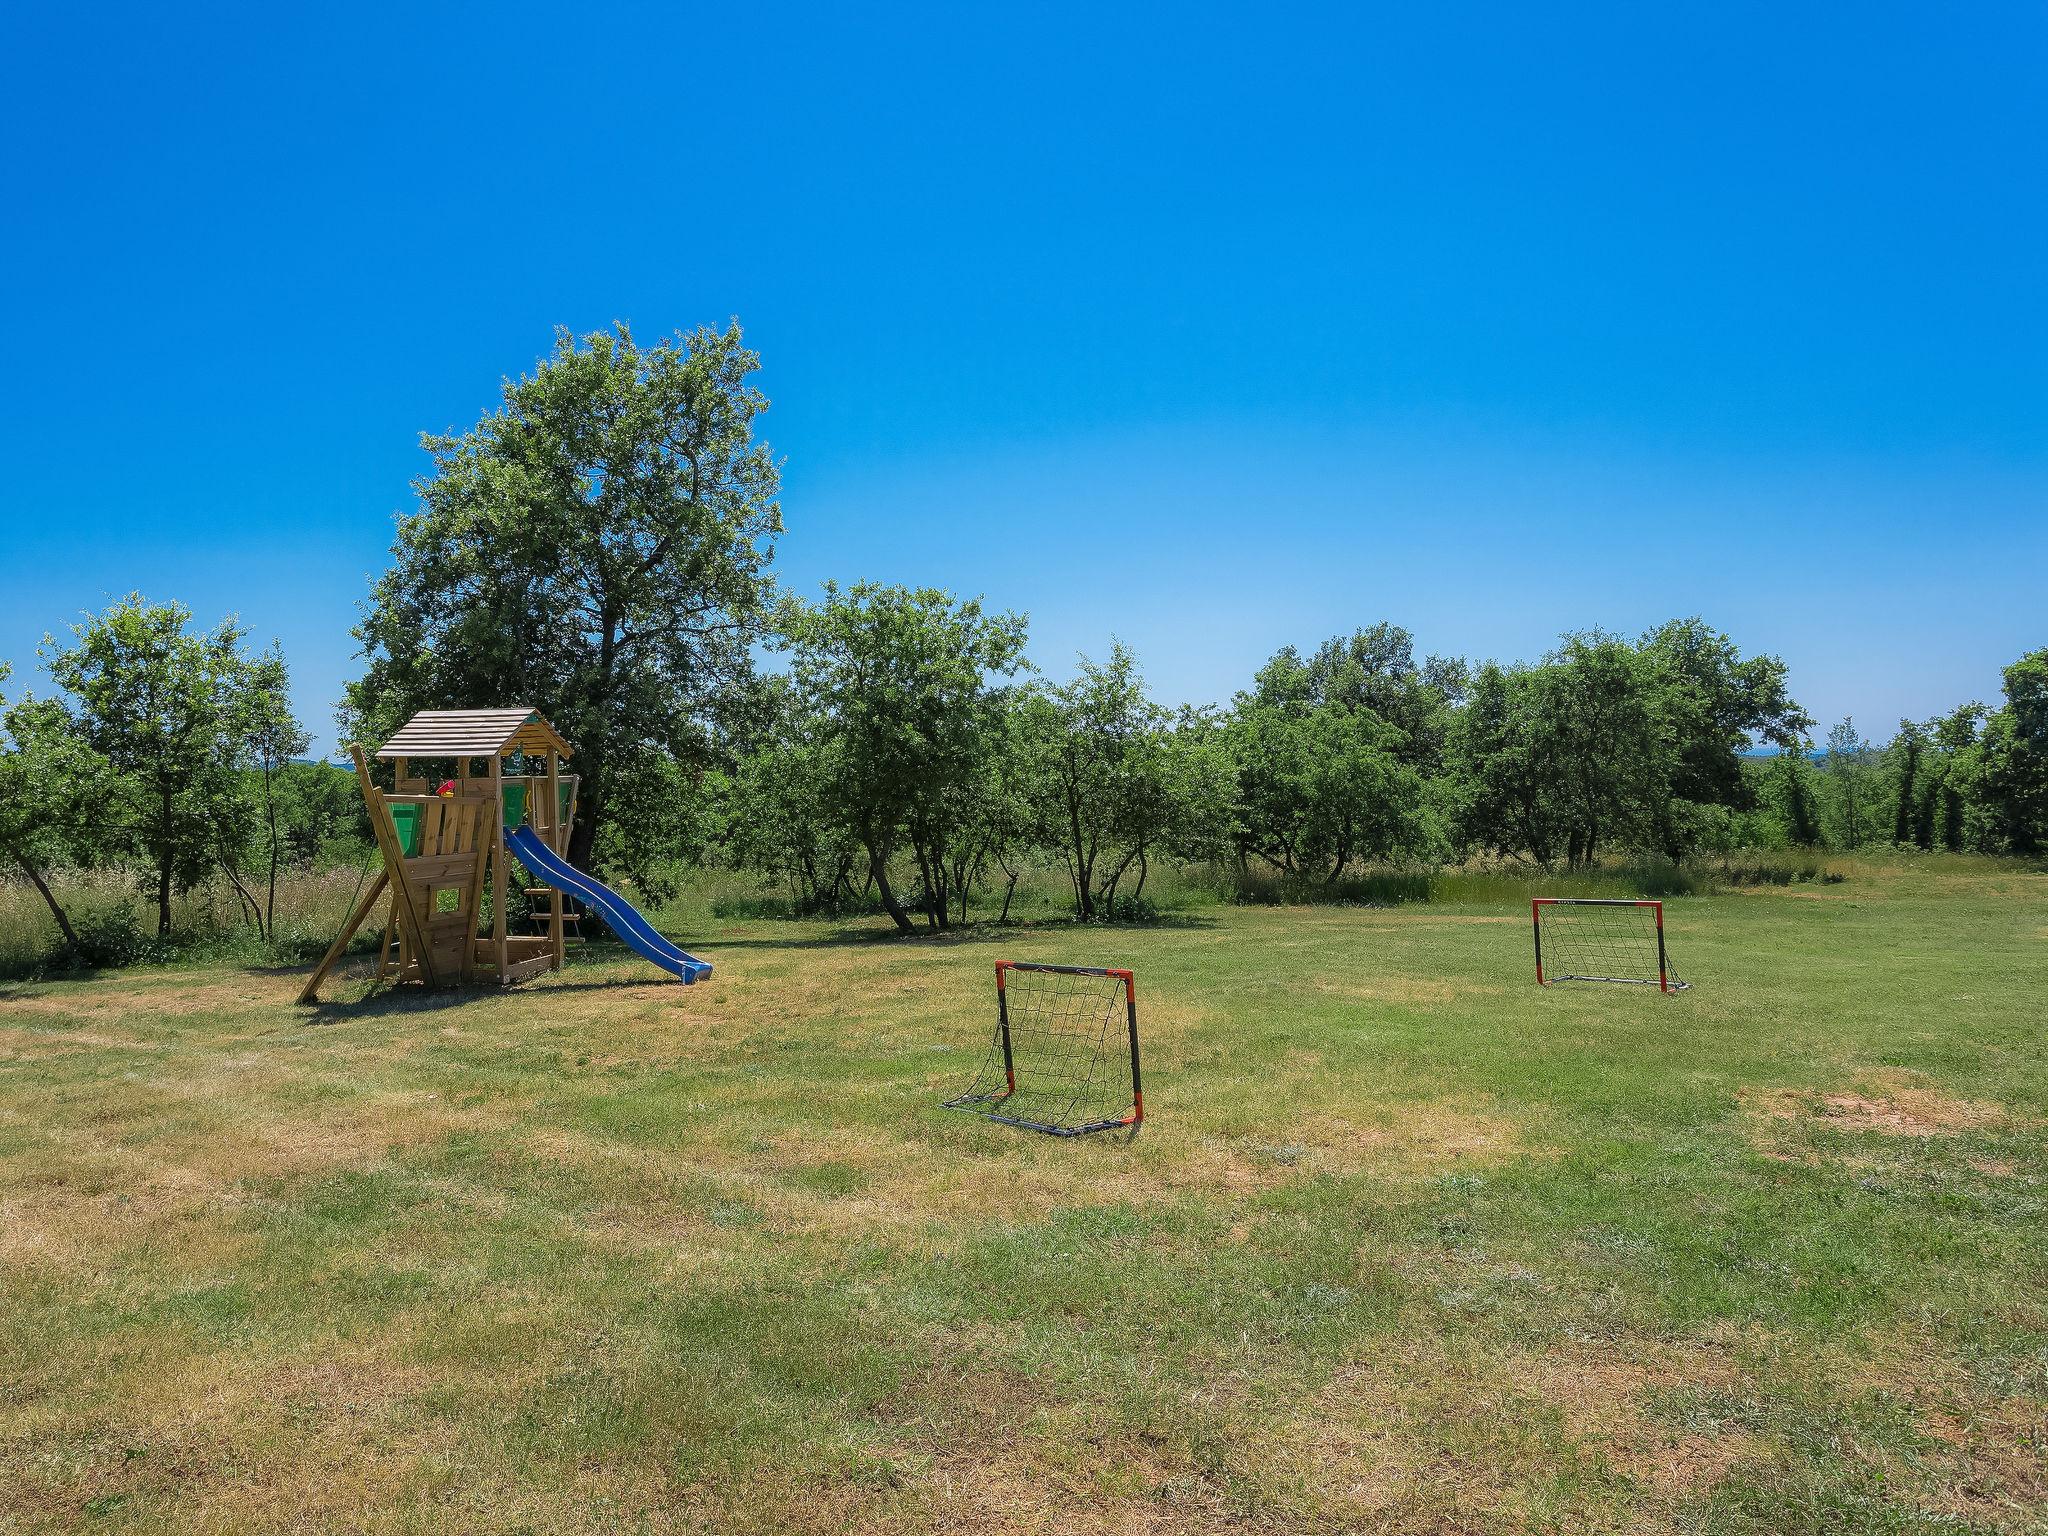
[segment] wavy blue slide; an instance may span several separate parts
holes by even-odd
[[[683,951],[657,932],[629,902],[595,879],[576,870],[547,847],[530,826],[521,825],[508,835],[509,847],[535,876],[557,888],[574,894],[603,917],[614,933],[630,948],[649,961],[675,974],[687,985],[711,974],[713,966]]]

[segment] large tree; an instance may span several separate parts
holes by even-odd
[[[99,813],[113,843],[147,862],[146,885],[156,900],[159,935],[170,932],[172,898],[221,866],[243,835],[248,807],[240,777],[245,749],[239,726],[250,663],[242,650],[243,630],[230,619],[203,633],[191,629],[191,612],[178,603],[155,605],[134,594],[72,630],[69,642],[46,639],[43,655],[50,676],[66,693],[71,725],[82,745],[107,766],[107,791]]]
[[[1233,782],[1230,759],[1206,721],[1194,716],[1176,721],[1147,696],[1134,653],[1113,641],[1109,658],[1099,664],[1082,657],[1077,676],[1067,684],[1029,690],[1021,697],[1013,744],[1024,753],[1024,781],[1034,839],[1065,864],[1081,920],[1116,917],[1119,887],[1130,878],[1132,900],[1141,895],[1150,860],[1159,855],[1202,856],[1219,851],[1229,819]]]
[[[1398,625],[1382,622],[1325,641],[1305,660],[1292,645],[1276,653],[1256,674],[1251,693],[1239,695],[1239,707],[1266,706],[1295,712],[1325,706],[1353,713],[1367,712],[1395,729],[1383,742],[1401,762],[1429,771],[1440,762],[1454,707],[1463,699],[1471,678],[1463,660],[1431,655],[1416,663],[1411,633]]]
[[[962,840],[973,835],[1001,733],[1003,697],[998,682],[1021,666],[1025,623],[1011,614],[986,615],[977,600],[957,601],[937,590],[860,583],[844,591],[829,583],[817,606],[791,606],[783,621],[797,697],[812,720],[838,822],[853,833],[866,853],[874,885],[897,928],[910,932],[912,921],[889,876],[898,849],[908,853],[920,877],[919,901],[932,928],[948,927],[955,886],[971,872],[960,858]]]
[[[1336,881],[1352,861],[1386,861],[1428,852],[1432,847],[1423,810],[1427,799],[1420,776],[1395,756],[1402,734],[1370,709],[1346,709],[1330,702],[1295,708],[1241,700],[1227,728],[1237,769],[1239,847],[1290,873]]]
[[[1964,750],[1965,772],[1976,797],[1982,830],[1979,841],[1985,846],[2029,855],[2048,851],[2048,648],[2028,654],[2003,671],[2006,705],[1990,714],[1981,738]]]
[[[1561,856],[1573,869],[1594,862],[1602,852],[1647,847],[1667,822],[1674,759],[1652,668],[1637,647],[1598,631],[1571,635],[1538,666],[1502,668],[1490,663],[1480,668],[1451,739],[1451,761],[1458,781],[1466,841],[1499,853],[1525,853],[1546,866]]]
[[[1814,722],[1789,695],[1785,662],[1771,654],[1743,657],[1731,639],[1696,617],[1671,621],[1645,634],[1638,643],[1671,758],[1668,769],[1670,795],[1675,803],[1746,809],[1750,792],[1741,768],[1743,755],[1759,738],[1787,752],[1803,750]],[[1675,857],[1686,852],[1681,816],[1659,828],[1665,852]]]
[[[350,735],[379,737],[419,708],[533,705],[574,744],[581,789],[569,856],[587,866],[596,830],[612,803],[612,774],[647,751],[688,759],[701,755],[764,627],[772,542],[781,529],[776,461],[752,431],[768,401],[749,382],[760,364],[737,326],[699,329],[643,350],[625,327],[576,339],[565,331],[533,374],[503,383],[500,405],[462,435],[423,437],[435,469],[415,484],[419,511],[401,520],[389,570],[379,581],[356,633],[369,667],[347,692],[342,721]]]

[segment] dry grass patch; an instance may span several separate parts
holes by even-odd
[[[379,1350],[337,1341],[310,1355],[215,1354],[156,1361],[150,1370],[126,1372],[119,1404],[90,1425],[68,1425],[68,1455],[28,1457],[40,1475],[25,1479],[18,1491],[24,1515],[67,1529],[83,1510],[153,1515],[152,1528],[207,1530],[329,1530],[354,1527],[365,1510],[400,1507],[420,1487],[422,1470],[447,1452],[452,1435],[412,1411],[411,1401],[435,1384],[425,1370],[397,1363]]]
[[[111,978],[46,984],[46,989],[0,999],[0,1017],[12,1012],[72,1020],[159,1020],[238,1014],[252,1009],[279,1010],[273,1023],[286,1023],[282,1010],[292,995],[291,983],[266,974],[237,972],[125,973]]]
[[[1693,1433],[1658,1423],[1649,1406],[1658,1391],[1728,1387],[1740,1379],[1730,1351],[1714,1341],[1664,1346],[1638,1340],[1606,1350],[1568,1345],[1536,1354],[1447,1351],[1442,1338],[1418,1332],[1390,1340],[1382,1353],[1344,1367],[1284,1430],[1275,1466],[1285,1482],[1302,1488],[1325,1519],[1389,1530],[1480,1530],[1518,1524],[1554,1466],[1559,1435],[1569,1456],[1597,1457],[1642,1490],[1624,1528],[1633,1532],[1676,1529],[1680,1507],[1763,1449],[1761,1438],[1746,1432]],[[1588,1510],[1567,1528],[1608,1529]]]
[[[1362,979],[1336,980],[1316,977],[1309,982],[1312,991],[1326,995],[1410,1007],[1427,1007],[1447,1005],[1457,1000],[1500,990],[1495,987],[1475,982],[1457,982],[1413,976],[1388,975]]]
[[[168,1048],[164,1043],[110,1034],[103,1031],[56,1026],[0,1025],[0,1061],[31,1061],[103,1050],[160,1053]]]
[[[2000,1104],[1958,1099],[1907,1073],[1889,1073],[1870,1078],[1853,1090],[1826,1092],[1799,1089],[1745,1090],[1739,1099],[1752,1115],[1781,1125],[1812,1126],[1915,1138],[1945,1137],[2012,1122],[2010,1113]]]
[[[1521,1156],[1556,1156],[1556,1149],[1531,1143],[1520,1124],[1491,1103],[1438,1100],[1388,1105],[1381,1120],[1371,1124],[1336,1115],[1309,1116],[1290,1133],[1312,1153],[1318,1166],[1342,1173],[1386,1169],[1409,1174],[1456,1166],[1501,1164]]]

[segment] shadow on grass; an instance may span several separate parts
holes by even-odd
[[[975,944],[1012,941],[1020,937],[1057,934],[1128,933],[1215,929],[1218,920],[1204,913],[1169,913],[1146,921],[1082,922],[1070,917],[1012,921],[1006,924],[976,922],[967,927],[935,931],[922,927],[908,934],[885,927],[839,927],[823,935],[723,937],[715,936],[689,942],[702,945],[702,957],[716,962],[716,952],[736,950],[789,950],[883,946],[944,948]],[[630,957],[622,946],[617,952],[622,959]]]

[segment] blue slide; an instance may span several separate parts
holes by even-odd
[[[685,984],[693,983],[711,974],[713,966],[683,951],[659,934],[629,902],[595,879],[574,869],[551,850],[529,826],[522,825],[509,833],[508,844],[528,870],[553,887],[573,894],[602,916],[614,933],[630,948],[649,961],[677,975]]]

